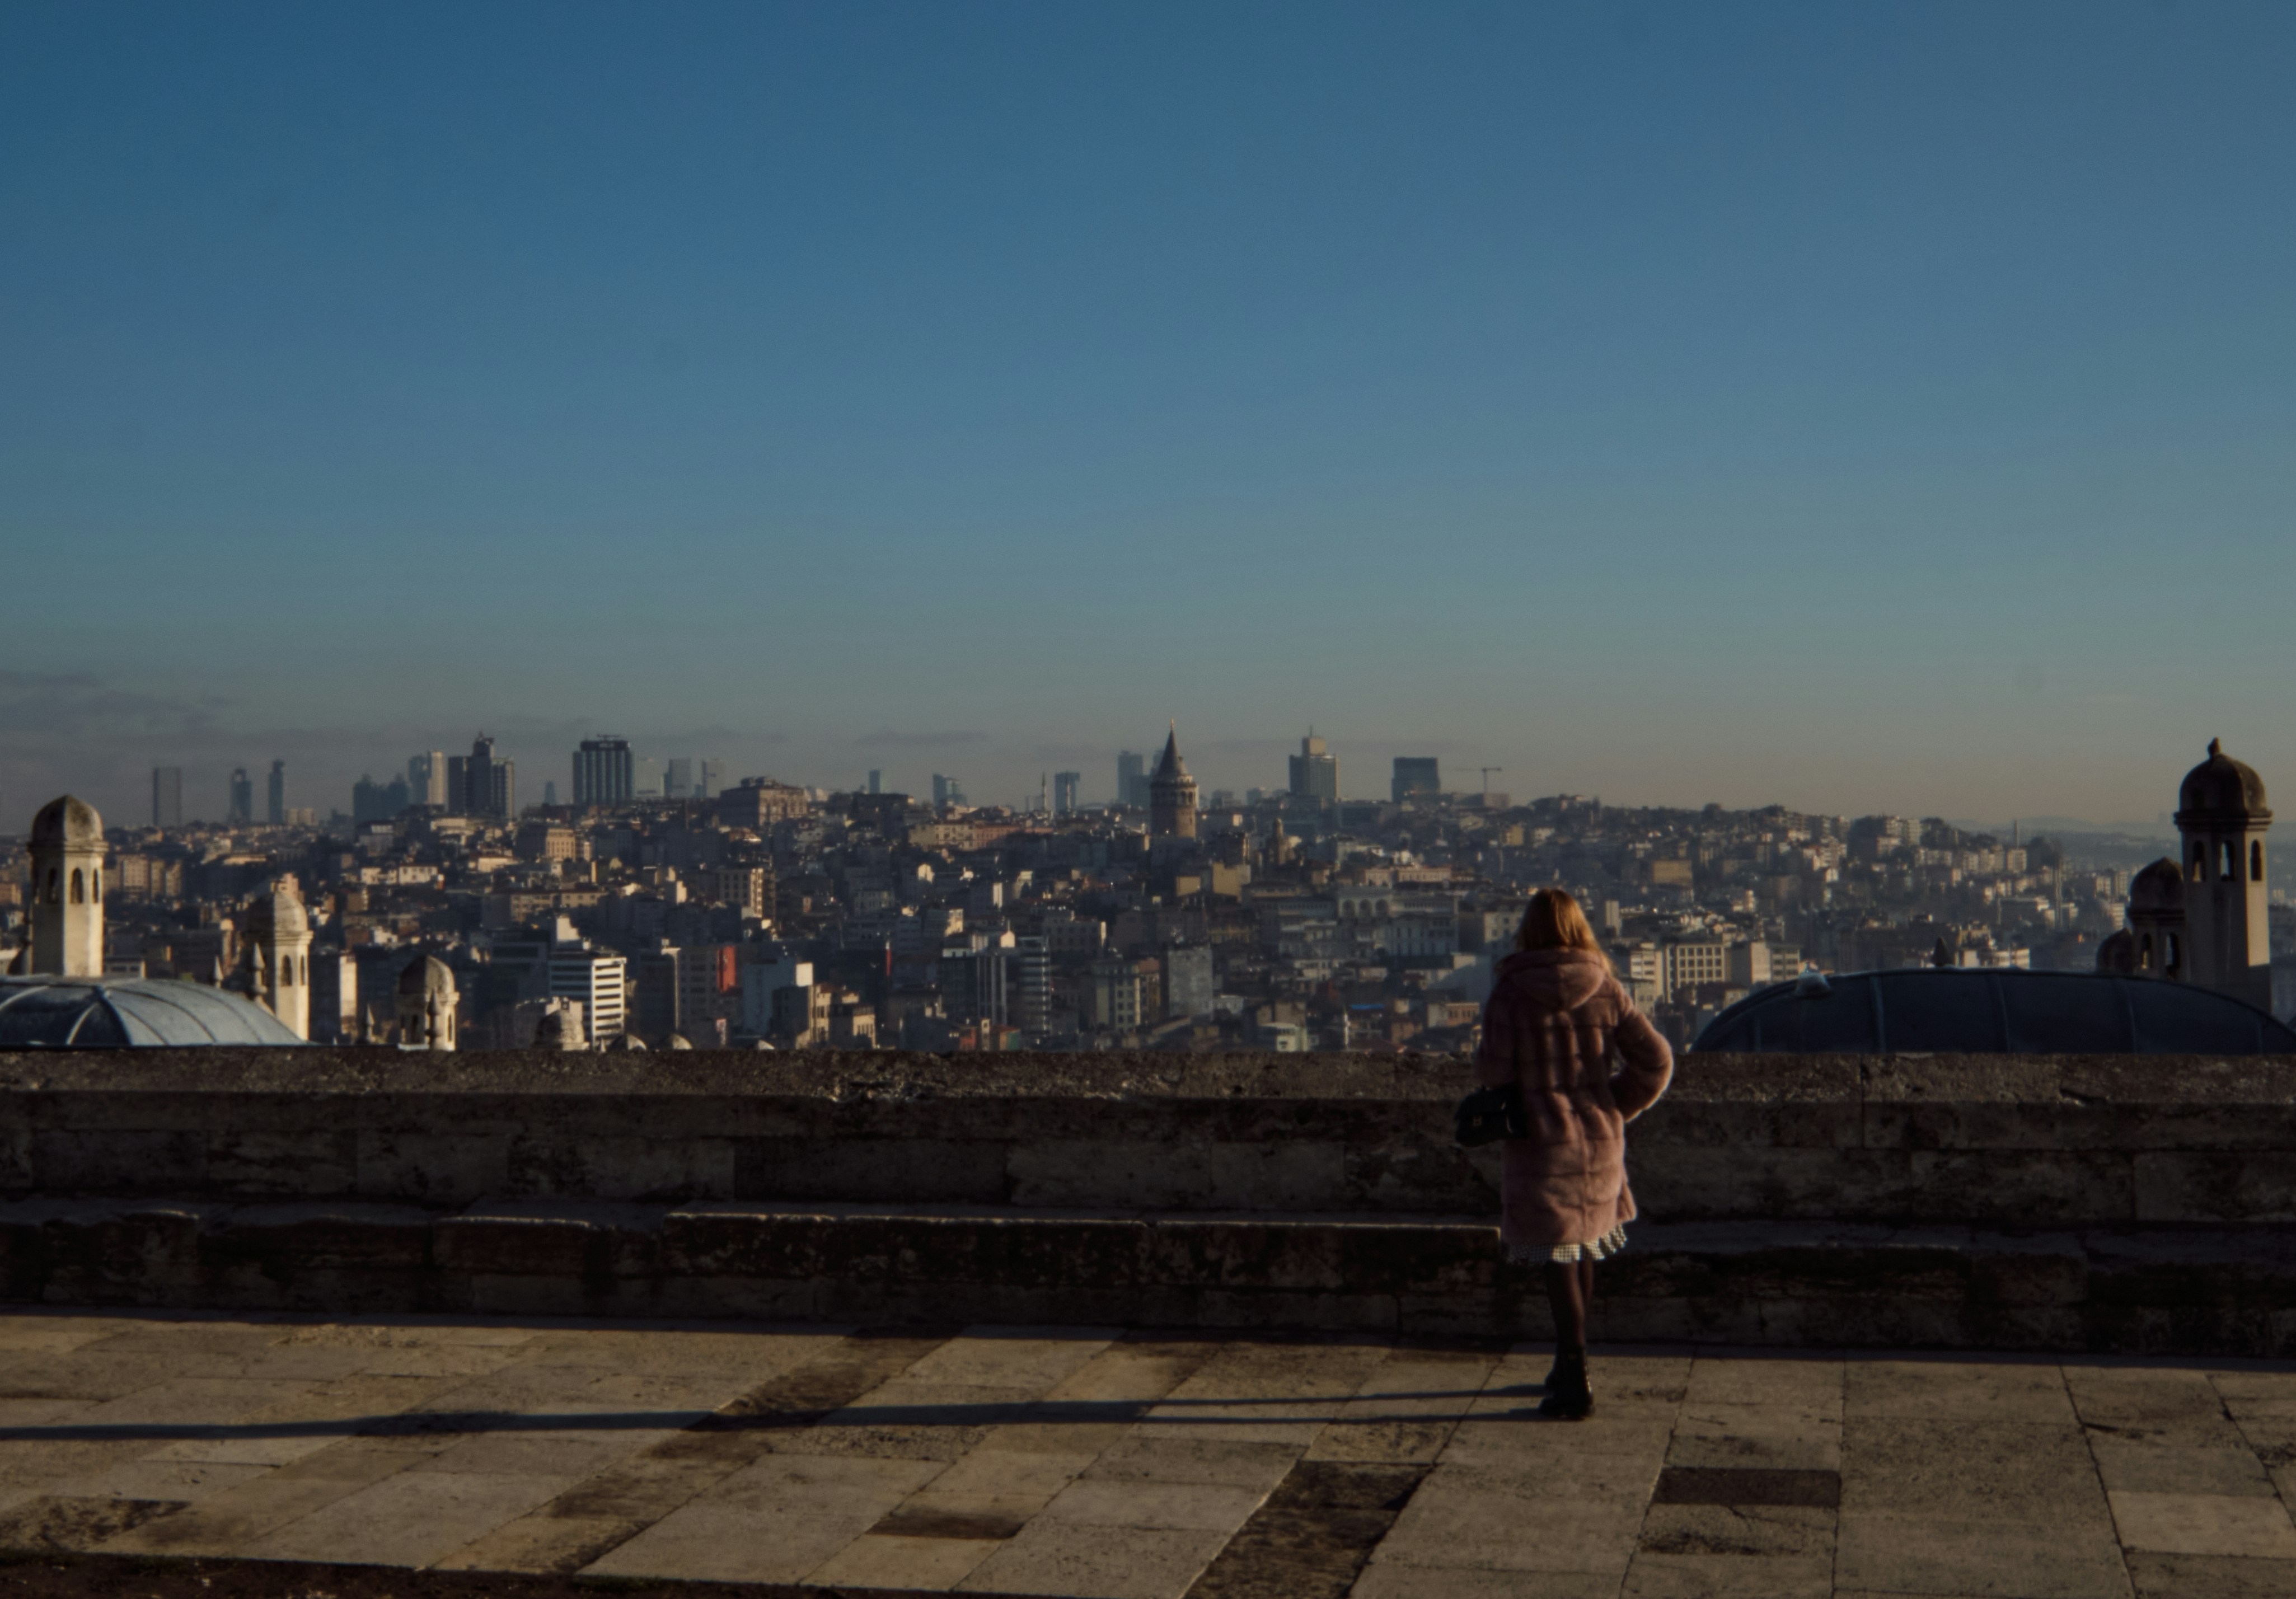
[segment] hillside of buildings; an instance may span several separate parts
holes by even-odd
[[[1504,793],[1446,790],[1434,761],[1399,761],[1386,798],[1341,798],[1334,757],[1306,740],[1285,789],[1198,796],[1174,736],[1160,764],[1121,757],[1115,801],[1086,805],[1069,772],[1029,811],[967,805],[955,779],[936,778],[934,796],[808,789],[761,776],[726,783],[714,762],[673,761],[639,789],[627,744],[591,740],[575,758],[572,804],[516,805],[513,772],[482,739],[470,757],[416,756],[404,778],[360,783],[351,815],[291,809],[275,767],[268,821],[255,821],[252,784],[236,775],[230,821],[181,822],[179,775],[155,774],[155,824],[105,829],[104,971],[243,988],[258,983],[250,907],[274,883],[301,898],[310,923],[308,1037],[328,1042],[402,1042],[398,986],[418,956],[440,963],[462,1048],[529,1046],[547,1020],[564,1042],[617,1047],[894,1047],[938,1052],[1095,1048],[1450,1051],[1464,1048],[1529,890],[1561,883],[1591,909],[1623,979],[1679,1047],[1724,1006],[1810,966],[1839,972],[1927,964],[2089,971],[2118,928],[2147,841],[2119,835],[1977,833],[1935,818],[1622,807],[1567,794],[1518,803]],[[1,839],[0,913],[10,945],[26,937],[22,841]],[[2296,941],[2296,910],[2275,890],[2269,914],[2275,952]]]

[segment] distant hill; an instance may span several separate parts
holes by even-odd
[[[2043,833],[2055,839],[2079,836],[2175,840],[2177,835],[2166,812],[2152,822],[2124,821],[2101,822],[2061,816],[2020,816],[2013,823],[2023,838]],[[2011,822],[1981,822],[1949,818],[1953,825],[1967,832],[1984,832],[2005,839],[2011,831]]]

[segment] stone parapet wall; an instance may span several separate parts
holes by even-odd
[[[1504,1262],[1488,1223],[1464,1218],[1267,1215],[720,1201],[669,1206],[549,1201],[477,1205],[455,1213],[355,1203],[236,1206],[149,1200],[23,1201],[0,1204],[0,1296],[14,1302],[195,1307],[239,1312],[409,1313],[1360,1330],[1408,1335],[1552,1335],[1537,1272]],[[1899,1228],[1835,1224],[1645,1223],[1627,1252],[1603,1267],[1594,1330],[1598,1339],[1854,1347],[1967,1347],[2264,1356],[2296,1355],[2296,1240],[2282,1230],[2133,1229],[2002,1234],[1951,1226]]]
[[[0,1055],[0,1296],[19,1302],[206,1306],[211,1308],[1349,1328],[1419,1334],[1546,1332],[1536,1275],[1503,1263],[1496,1235],[1497,1149],[1462,1152],[1449,1139],[1463,1062],[1407,1056],[475,1054],[218,1050]],[[1670,1095],[1633,1128],[1630,1160],[1643,1215],[1626,1255],[1603,1268],[1597,1334],[1612,1339],[2296,1355],[2296,1060],[1689,1057]]]
[[[1410,1215],[1494,1216],[1497,1151],[1459,1152],[1449,1139],[1449,1107],[1466,1084],[1464,1063],[1439,1057],[1116,1054],[937,1057],[705,1052],[606,1056],[517,1053],[436,1056],[378,1050],[213,1050],[0,1055],[0,1193],[245,1201],[349,1200],[434,1208],[545,1197],[659,1203],[775,1200]],[[1687,1056],[1672,1091],[1630,1133],[1632,1177],[1645,1215],[1670,1222],[1744,1220],[2061,1227],[2296,1223],[2296,1061],[2260,1058]]]

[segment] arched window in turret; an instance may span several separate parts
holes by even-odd
[[[2260,840],[2251,840],[2250,849],[2250,878],[2251,882],[2265,882],[2264,858]]]
[[[2204,844],[2196,843],[2194,848],[2190,871],[2191,881],[2200,882],[2204,880],[2206,862],[2206,849]]]
[[[2218,876],[2221,881],[2239,881],[2239,872],[2234,844],[2227,840],[2219,844]]]
[[[102,889],[101,871],[99,867],[91,873],[92,891],[92,899],[96,903],[102,903]]]
[[[2142,939],[2137,964],[2140,971],[2151,971],[2153,964],[2154,948],[2152,934],[2146,933]]]
[[[86,890],[83,873],[79,868],[73,868],[70,880],[70,903],[76,905],[86,904]]]
[[[2165,954],[2164,971],[2168,975],[2174,976],[2179,972],[2181,961],[2180,940],[2177,933],[2170,931],[2163,934]]]
[[[60,875],[56,869],[51,868],[48,876],[46,890],[46,901],[52,905],[60,903]]]

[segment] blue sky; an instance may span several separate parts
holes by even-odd
[[[290,759],[298,804],[347,805],[351,777],[491,730],[535,798],[585,728],[815,783],[959,773],[977,800],[1010,800],[1070,765],[1095,796],[1172,716],[1209,783],[1273,783],[1307,723],[1331,737],[1349,792],[1382,792],[1391,755],[1439,752],[1457,783],[1643,801],[2151,819],[2210,736],[2291,783],[2296,406],[2296,9],[2284,5],[14,5],[0,26],[0,521],[11,622],[0,642],[0,812],[67,787],[133,816],[153,762],[185,764],[192,809],[219,812],[227,768]]]

